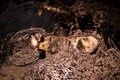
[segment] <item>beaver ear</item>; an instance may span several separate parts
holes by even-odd
[[[30,39],[32,46],[37,47],[38,46],[38,42],[35,36],[33,35],[31,35],[31,39]]]

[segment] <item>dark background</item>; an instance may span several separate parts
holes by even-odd
[[[51,21],[52,14],[47,11],[45,11],[45,15],[44,13],[42,17],[40,17],[38,16],[37,11],[38,7],[36,5],[32,4],[31,3],[32,0],[11,0],[13,1],[9,0],[1,0],[0,3],[0,35],[3,36],[7,35],[8,33],[15,32],[19,31],[19,30],[28,28],[33,27],[39,27],[41,26],[45,28],[53,26],[54,22]],[[105,5],[112,6],[113,6],[118,9],[119,7],[120,9],[120,0],[83,0],[87,2],[88,1],[92,3],[95,2],[99,2]],[[70,6],[73,4],[70,4],[75,2],[71,2],[74,0],[49,0],[48,4],[52,5],[56,5],[56,3],[61,2],[65,5]],[[42,3],[44,3],[48,0],[35,0]],[[25,3],[30,4],[25,6],[23,5],[25,4],[27,4]],[[116,16],[115,14],[114,16]],[[51,28],[50,29],[51,31]]]

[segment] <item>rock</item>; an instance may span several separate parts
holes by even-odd
[[[79,37],[76,39],[77,43],[77,49],[81,50],[83,53],[92,53],[97,49],[98,45],[98,40],[95,38],[91,36],[86,36],[84,37]]]

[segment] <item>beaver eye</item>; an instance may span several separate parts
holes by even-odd
[[[44,40],[44,37],[42,35],[40,41],[41,42],[45,41]]]

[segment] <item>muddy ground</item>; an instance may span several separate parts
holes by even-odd
[[[118,0],[107,2],[107,0],[103,1],[89,0],[82,0],[76,1],[68,0],[72,2],[66,2],[63,0],[59,1],[59,0],[52,0],[40,2],[40,4],[34,3],[28,0],[23,3],[17,2],[15,0],[7,2],[1,2],[2,5],[0,15],[0,80],[119,80],[120,78],[120,38],[119,40],[120,34],[120,14],[119,16],[120,10],[120,6],[114,2],[120,2]],[[45,36],[52,35],[68,37],[92,36],[98,39],[99,45],[97,49],[94,53],[90,54],[84,54],[75,50],[71,48],[67,51],[64,49],[48,55],[44,50],[35,50],[31,45],[30,40],[30,36],[37,34],[35,33]],[[56,10],[60,8],[60,11]],[[69,45],[64,45],[64,47],[67,46]],[[39,9],[39,14],[37,13]],[[63,47],[62,44],[60,47]],[[43,6],[47,5],[47,7]]]

